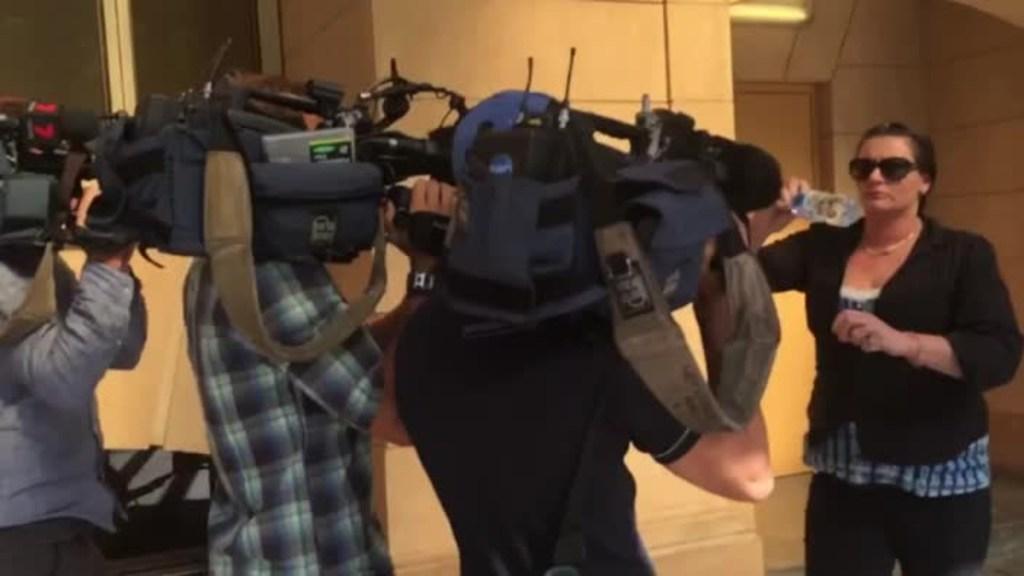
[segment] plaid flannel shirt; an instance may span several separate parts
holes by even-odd
[[[374,575],[393,573],[379,525],[371,513],[371,439],[367,432],[377,408],[380,394],[370,375],[380,360],[380,350],[365,330],[360,330],[336,351],[308,363],[279,364],[260,355],[230,324],[215,295],[207,262],[196,261],[186,282],[186,318],[189,329],[189,353],[198,377],[210,442],[219,481],[212,499],[209,520],[209,560],[212,574],[279,575]],[[344,304],[323,267],[264,262],[257,266],[258,293],[269,333],[286,344],[296,344],[312,338],[321,323]]]

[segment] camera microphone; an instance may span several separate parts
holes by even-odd
[[[60,116],[60,130],[63,137],[67,140],[72,142],[83,143],[94,139],[99,135],[100,127],[100,123],[96,114],[86,110],[70,108],[62,108]]]

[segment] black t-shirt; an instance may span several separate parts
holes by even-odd
[[[698,436],[677,422],[649,392],[616,350],[608,322],[590,316],[552,320],[531,331],[464,338],[464,329],[479,321],[453,312],[437,297],[415,312],[400,339],[396,359],[396,382],[399,412],[443,506],[459,546],[463,576],[541,574],[550,567],[567,500],[596,410],[603,406],[595,434],[589,491],[584,521],[587,552],[583,575],[647,575],[652,573],[637,534],[634,515],[635,484],[622,459],[630,443],[664,463],[678,459],[696,443]]]

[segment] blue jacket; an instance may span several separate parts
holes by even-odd
[[[17,526],[52,518],[79,518],[107,530],[113,530],[114,496],[101,482],[102,452],[96,417],[94,390],[108,368],[133,368],[138,362],[146,337],[146,316],[144,303],[134,277],[101,264],[86,263],[80,283],[62,260],[56,274],[58,316],[14,345],[0,347],[0,528]],[[6,254],[0,257],[0,323],[4,323],[21,303],[39,257]]]

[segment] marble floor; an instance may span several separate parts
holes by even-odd
[[[757,506],[756,511],[758,530],[762,537],[768,576],[803,576],[803,513],[810,475],[798,475],[779,479],[772,497]],[[989,556],[984,576],[1024,576],[1024,480],[996,479],[993,492],[994,508],[994,524]]]

